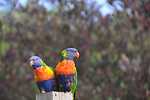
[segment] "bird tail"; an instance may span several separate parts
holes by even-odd
[[[73,100],[77,100],[76,97],[76,93],[74,93],[73,96]]]

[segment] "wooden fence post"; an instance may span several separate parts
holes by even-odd
[[[65,92],[67,93],[61,92],[52,92],[48,93],[42,93],[36,94],[36,100],[73,100],[73,96],[71,92]]]

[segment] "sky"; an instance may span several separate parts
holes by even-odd
[[[91,9],[92,4],[94,4],[94,9],[98,11],[102,16],[112,15],[115,11],[123,11],[124,5],[122,1],[123,0],[114,0],[114,3],[113,1],[112,5],[107,2],[109,1],[105,0],[84,0],[84,1],[86,4],[87,9]],[[26,8],[28,4],[28,2],[29,4],[31,0],[0,0],[0,12],[9,12],[11,11],[13,6],[12,1],[15,1],[16,5],[15,3],[15,8],[17,9]],[[40,6],[44,7],[46,10],[47,11],[49,12],[57,9],[59,5],[57,1],[58,0],[55,0],[55,2],[52,3],[51,0],[41,0],[37,0],[37,4]],[[53,2],[54,0],[52,0]]]
[[[94,8],[103,16],[111,15],[112,14],[116,11],[123,11],[124,6],[124,2],[123,4],[122,0],[114,0],[112,4],[112,5],[107,2],[109,1],[105,0],[84,0],[86,4],[88,9],[90,9],[91,5],[94,3],[95,4]]]

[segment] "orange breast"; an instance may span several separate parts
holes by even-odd
[[[42,81],[54,78],[54,72],[48,67],[41,67],[39,68],[35,70],[34,69],[35,79],[37,81]]]
[[[55,70],[57,75],[68,75],[76,73],[76,69],[74,61],[70,60],[64,60],[60,62],[56,65],[56,66]]]

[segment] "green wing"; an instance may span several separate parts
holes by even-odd
[[[47,66],[47,65],[42,59],[41,61],[41,65],[43,66]]]
[[[48,66],[42,59],[41,63],[43,67],[48,67],[52,70],[54,70],[54,68],[50,66]]]
[[[76,93],[77,89],[77,72],[76,72],[73,79],[73,83],[71,87],[71,92],[73,93],[74,99],[75,100]]]

